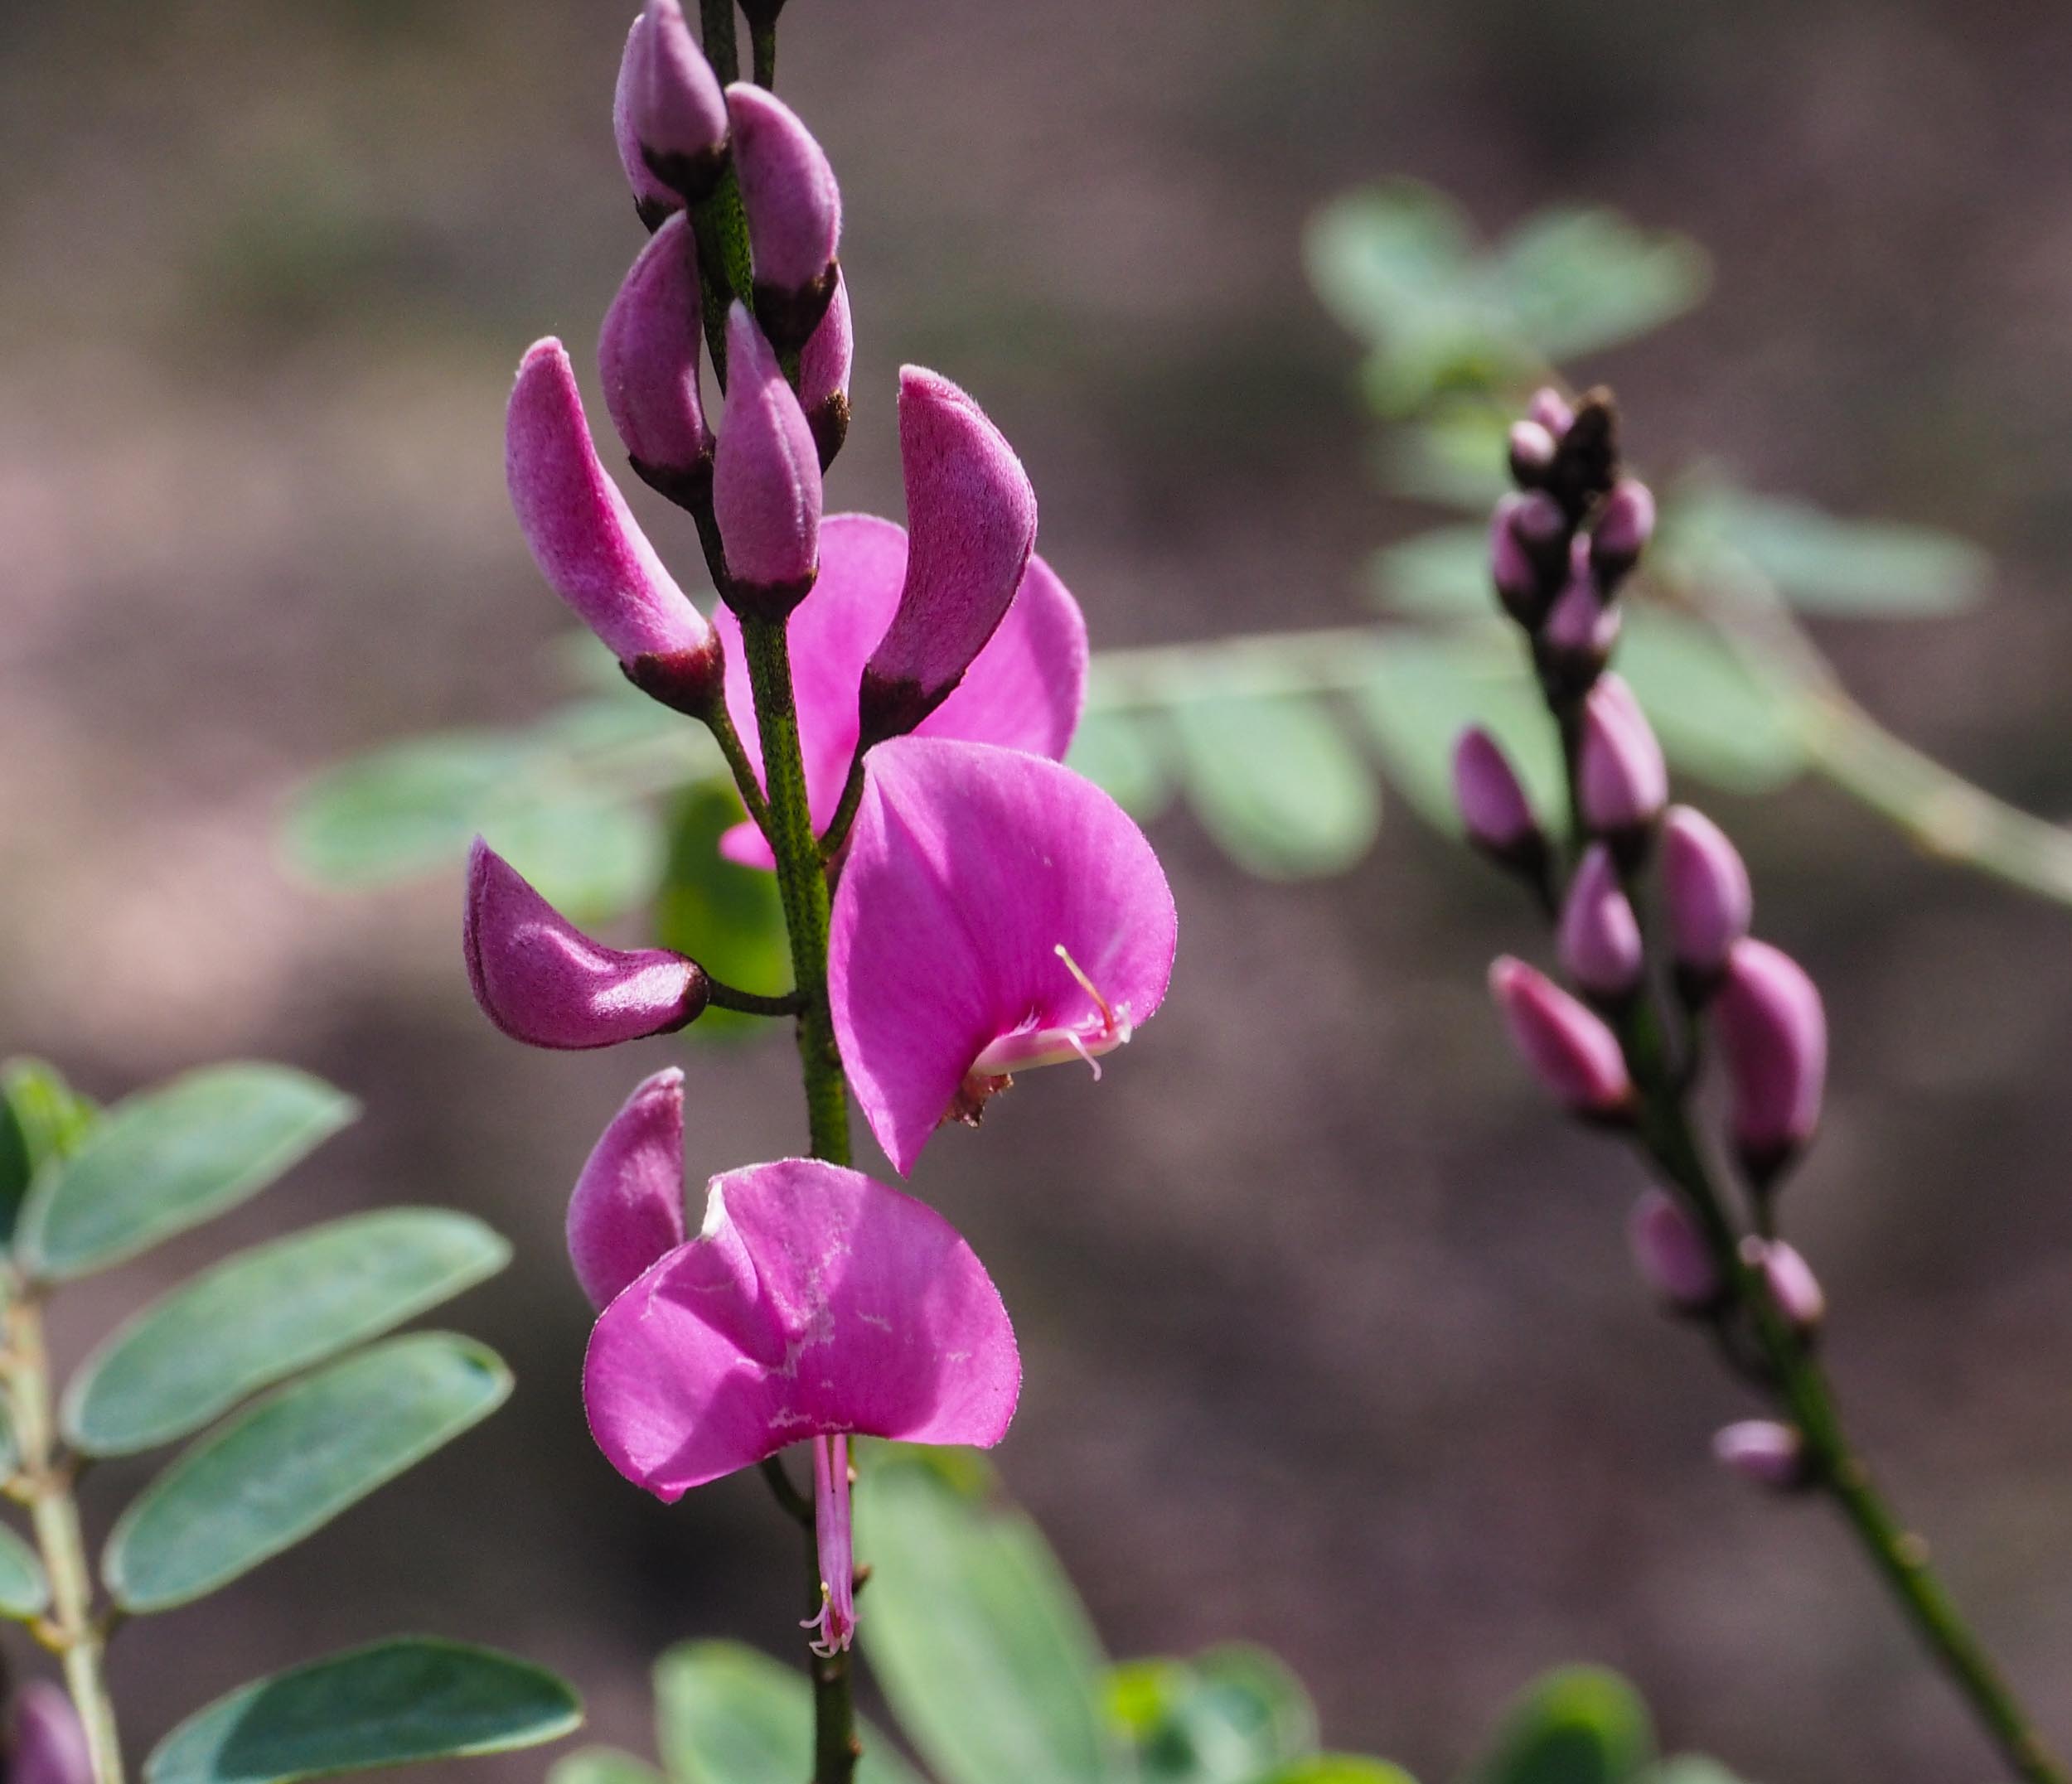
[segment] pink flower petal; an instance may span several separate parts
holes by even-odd
[[[865,1115],[898,1170],[908,1172],[936,1127],[967,1093],[1019,1069],[1097,1055],[1119,1045],[1159,1006],[1169,979],[1178,926],[1170,892],[1149,842],[1109,796],[1071,771],[1037,756],[961,740],[917,737],[889,741],[871,752],[865,790],[834,904],[830,962],[831,1013],[845,1061]]]
[[[824,828],[834,814],[859,735],[858,684],[864,665],[898,608],[907,563],[907,535],[894,523],[863,514],[828,519],[821,529],[821,568],[812,594],[792,616],[790,634],[796,696],[811,809],[816,828]],[[1076,601],[1043,559],[1032,557],[1005,618],[953,693],[917,728],[919,735],[967,738],[1061,759],[1069,747],[1084,703],[1089,656],[1085,625]],[[714,621],[727,648],[726,697],[733,722],[760,775],[761,758],[745,655],[734,616],[723,609]],[[730,831],[722,849],[733,860],[767,868],[772,864],[767,844],[752,824]]]
[[[639,1084],[601,1136],[579,1177],[568,1206],[566,1242],[578,1281],[594,1306],[602,1308],[666,1253],[685,1241],[683,1072],[671,1066]]]
[[[569,924],[507,863],[477,837],[471,851],[464,922],[464,950],[472,988],[480,1006],[499,1030],[523,1042],[553,1049],[592,1049],[682,1027],[702,1013],[707,996],[706,976],[695,961],[661,950],[619,950],[599,945]]]
[[[598,1322],[585,1361],[584,1396],[593,1436],[614,1467],[666,1501],[808,1438],[849,1432],[922,1443],[992,1445],[1005,1433],[1019,1395],[1019,1363],[1012,1330],[995,1288],[968,1245],[935,1210],[858,1172],[819,1161],[792,1159],[752,1167],[714,1178],[700,1235],[663,1257],[614,1300]]]

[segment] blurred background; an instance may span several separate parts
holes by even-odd
[[[750,1479],[661,1509],[618,1481],[587,1443],[575,1385],[588,1315],[559,1247],[563,1195],[599,1124],[675,1045],[562,1057],[508,1045],[476,1016],[459,967],[457,879],[355,898],[298,882],[275,843],[286,797],[313,768],[399,733],[527,718],[560,689],[563,615],[529,564],[501,490],[501,408],[520,351],[548,331],[587,348],[639,235],[610,143],[608,98],[629,7],[595,0],[5,0],[0,36],[0,1033],[102,1096],[223,1055],[283,1057],[364,1097],[364,1122],[233,1223],[69,1297],[59,1343],[73,1356],[146,1291],[242,1239],[361,1205],[428,1200],[477,1210],[517,1241],[518,1264],[450,1316],[511,1357],[520,1390],[488,1426],[230,1594],[126,1631],[113,1662],[137,1753],[186,1710],[282,1659],[408,1627],[496,1640],[569,1672],[601,1736],[644,1748],[649,1658],[685,1632],[795,1646],[792,1534]],[[1044,545],[1106,647],[1353,619],[1367,554],[1431,519],[1377,490],[1352,344],[1310,297],[1300,261],[1305,220],[1348,185],[1406,173],[1452,191],[1491,232],[1555,200],[1602,200],[1713,251],[1713,298],[1672,329],[1577,368],[1617,383],[1638,468],[1711,455],[1750,486],[1956,529],[1997,555],[1992,602],[1964,618],[1818,632],[1871,709],[1975,778],[2047,814],[2072,808],[2065,689],[2072,675],[2072,14],[2002,3],[1603,3],[980,0],[931,7],[792,0],[778,75],[840,172],[859,346],[853,430],[829,503],[900,512],[890,394],[900,361],[933,364],[975,392],[1024,454],[1042,494]],[[1823,1511],[1764,1502],[1710,1464],[1708,1433],[1745,1404],[1631,1281],[1621,1231],[1635,1168],[1551,1117],[1510,1057],[1481,988],[1489,955],[1536,940],[1513,892],[1397,806],[1354,872],[1291,887],[1247,878],[1181,814],[1155,826],[1183,913],[1173,998],[1102,1085],[1052,1071],[931,1148],[916,1177],[986,1258],[1017,1317],[1028,1386],[1002,1466],[1062,1550],[1118,1656],[1251,1637],[1281,1651],[1318,1694],[1328,1739],[1440,1777],[1469,1754],[1503,1696],[1552,1661],[1600,1659],[1645,1687],[1671,1745],[1706,1748],[1767,1784],[1987,1777],[1987,1756]],[[1813,786],[1760,804],[1709,800],[1750,857],[1764,931],[1808,962],[1828,995],[1836,1059],[1828,1137],[1790,1193],[1797,1231],[1838,1303],[1831,1359],[1864,1443],[2056,1738],[2072,1740],[2072,913],[1920,859],[1856,808]],[[695,1177],[799,1145],[794,1058],[782,1043],[698,1052],[690,1105]],[[683,518],[637,489],[635,505],[689,577],[697,554]],[[123,1464],[88,1490],[112,1511],[143,1477]],[[536,1777],[544,1756],[481,1762],[483,1780]]]

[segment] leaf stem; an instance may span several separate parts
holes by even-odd
[[[35,1288],[17,1284],[6,1308],[6,1395],[15,1431],[34,1532],[52,1596],[43,1638],[59,1652],[70,1694],[85,1731],[94,1784],[123,1784],[123,1772],[115,1715],[102,1667],[107,1632],[94,1612],[94,1587],[73,1487],[73,1470],[61,1453],[56,1434],[40,1296]]]

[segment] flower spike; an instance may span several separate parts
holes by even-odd
[[[1125,1043],[1159,1005],[1169,979],[1178,931],[1171,894],[1148,841],[1108,795],[1063,766],[1018,752],[929,736],[890,740],[869,752],[864,790],[832,911],[829,993],[835,1033],[862,1110],[898,1171],[908,1172],[937,1126],[951,1119],[975,1122],[987,1099],[1022,1069],[1098,1056]]]
[[[729,375],[714,468],[714,510],[726,558],[728,604],[768,618],[791,612],[812,587],[817,566],[823,495],[818,454],[806,420],[766,337],[739,302],[731,307],[727,334]]]
[[[728,88],[725,94],[753,263],[755,310],[758,321],[780,350],[802,347],[829,307],[837,278],[835,259],[840,230],[840,199],[837,183],[823,150],[793,111],[762,87],[741,81]]]
[[[706,709],[720,689],[724,667],[718,636],[667,573],[596,454],[568,356],[559,341],[549,337],[530,348],[521,362],[506,417],[506,473],[511,500],[533,556],[550,586],[616,655],[629,679],[658,700],[694,715]]]
[[[937,375],[911,365],[902,370],[898,403],[903,467],[909,512],[909,542],[904,582],[898,607],[864,670],[859,694],[863,747],[911,731],[951,694],[1009,611],[1033,549],[1037,523],[1036,499],[1027,474],[1004,438],[966,394]]]
[[[661,950],[619,950],[598,945],[568,922],[511,866],[477,837],[471,851],[464,924],[464,948],[470,982],[477,1003],[496,1027],[515,1039],[546,1049],[593,1049],[681,1028],[701,1014],[709,995],[706,975],[695,960]]]
[[[566,1242],[578,1281],[593,1306],[601,1309],[666,1252],[685,1242],[683,1072],[671,1066],[639,1084],[605,1130],[586,1162],[572,1194],[566,1217]]]
[[[680,211],[661,225],[635,261],[605,318],[598,346],[606,404],[637,474],[657,491],[686,506],[710,490],[713,439],[703,413],[700,381],[702,336],[695,250],[688,216]]]

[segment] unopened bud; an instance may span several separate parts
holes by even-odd
[[[614,93],[613,120],[616,146],[641,220],[651,232],[683,205],[683,199],[649,167],[641,144],[637,114],[646,86],[651,27],[645,8],[632,22],[621,63]]]
[[[1713,1442],[1714,1456],[1722,1465],[1753,1483],[1780,1492],[1804,1486],[1808,1477],[1803,1442],[1798,1430],[1772,1420],[1746,1420],[1726,1426],[1716,1433]]]
[[[752,250],[756,316],[780,351],[803,347],[832,300],[837,274],[835,263],[840,224],[840,190],[824,152],[796,114],[766,89],[749,83],[737,83],[727,89],[726,102],[733,125],[734,156]]]
[[[95,1771],[83,1724],[67,1691],[46,1680],[35,1680],[22,1685],[16,1695],[11,1714],[12,1729],[5,1768],[9,1784],[93,1784]]]
[[[1464,732],[1457,742],[1452,763],[1453,790],[1466,835],[1472,844],[1507,867],[1537,873],[1546,858],[1546,840],[1523,786],[1498,744],[1487,731],[1476,726]]]
[[[1492,963],[1489,986],[1519,1052],[1545,1088],[1573,1113],[1590,1119],[1615,1122],[1629,1116],[1634,1094],[1619,1041],[1598,1016],[1536,969],[1508,955]]]
[[[743,306],[736,302],[730,312],[727,334],[729,375],[714,458],[713,503],[727,569],[726,597],[735,610],[772,617],[791,612],[811,589],[816,571],[823,495],[818,456],[806,418],[767,340]]]
[[[1643,969],[1643,941],[1636,915],[1621,885],[1611,854],[1605,845],[1599,842],[1588,847],[1573,877],[1561,916],[1558,940],[1563,969],[1588,995],[1609,1003],[1628,998],[1640,984]]]
[[[1633,478],[1622,478],[1615,485],[1601,506],[1590,536],[1591,563],[1601,583],[1607,589],[1614,588],[1632,568],[1652,537],[1656,520],[1656,503],[1647,486]]]
[[[1493,513],[1490,538],[1490,562],[1496,589],[1504,610],[1528,631],[1538,628],[1567,562],[1568,522],[1558,503],[1542,491],[1510,492],[1498,500]]]
[[[1590,567],[1587,540],[1579,534],[1573,541],[1570,577],[1547,613],[1534,640],[1535,661],[1549,682],[1571,698],[1587,690],[1598,679],[1610,659],[1622,626],[1619,607],[1605,595]]]
[[[1752,912],[1752,890],[1747,870],[1736,848],[1716,824],[1692,807],[1677,805],[1668,810],[1663,829],[1662,868],[1668,929],[1682,991],[1694,1005],[1706,1000],[1716,988],[1732,947],[1747,935]]]
[[[1513,478],[1524,487],[1535,487],[1554,462],[1557,448],[1556,438],[1537,420],[1519,421],[1510,428],[1508,440],[1508,462]]]
[[[1566,434],[1575,420],[1575,412],[1566,400],[1552,387],[1542,387],[1532,399],[1527,409],[1528,418],[1545,428],[1557,443]]]
[[[695,244],[686,215],[680,211],[662,225],[636,260],[604,320],[598,343],[598,362],[606,403],[636,472],[658,491],[687,506],[704,497],[710,486],[712,438],[703,415],[700,378],[702,336]]]
[[[815,440],[823,471],[830,466],[845,440],[850,418],[849,390],[854,351],[853,324],[845,277],[839,274],[829,307],[801,352],[799,397]]]
[[[1817,1331],[1826,1316],[1826,1296],[1808,1264],[1796,1248],[1782,1240],[1754,1238],[1745,1243],[1744,1254],[1748,1262],[1762,1272],[1769,1294],[1786,1320],[1803,1334],[1809,1335]]]
[[[1649,1189],[1634,1203],[1627,1235],[1636,1267],[1646,1284],[1669,1310],[1688,1315],[1703,1314],[1721,1305],[1724,1281],[1710,1248],[1693,1219],[1670,1196],[1658,1189]]]
[[[631,94],[632,122],[643,159],[652,173],[685,201],[695,204],[710,194],[726,164],[729,109],[718,80],[692,33],[679,0],[647,0],[642,65]]]
[[[1806,972],[1787,955],[1766,943],[1745,938],[1731,948],[1725,976],[1712,1006],[1731,1088],[1731,1131],[1743,1167],[1759,1191],[1766,1192],[1809,1142],[1819,1122],[1828,1047],[1821,995]]]
[[[1585,700],[1577,769],[1578,797],[1584,824],[1589,831],[1610,841],[1623,859],[1633,859],[1644,852],[1648,833],[1667,803],[1667,766],[1659,742],[1629,686],[1618,675],[1607,674],[1599,678]]]

